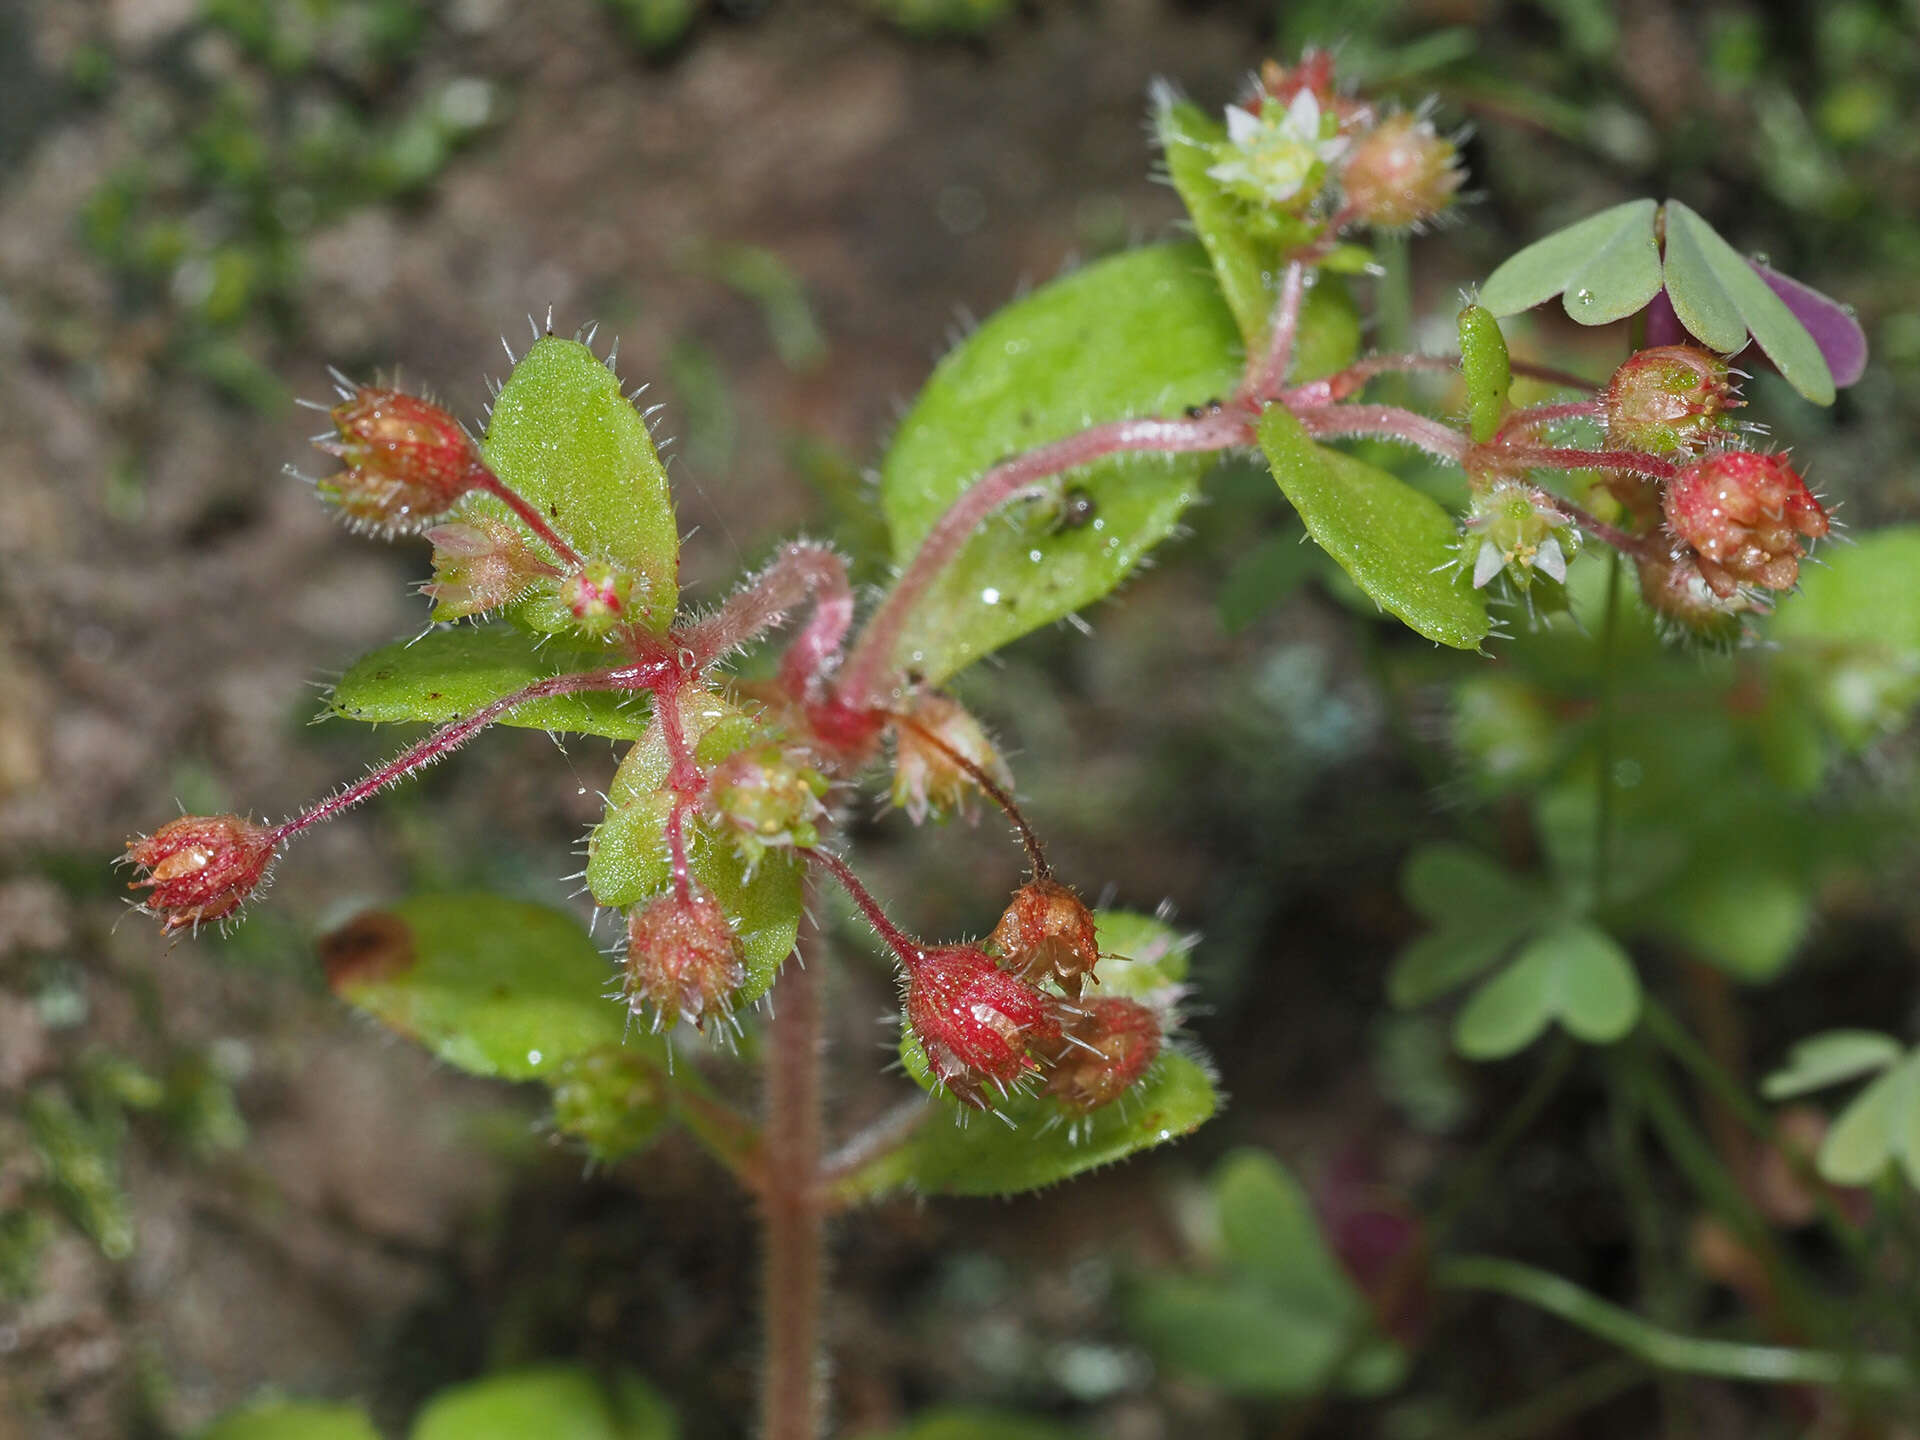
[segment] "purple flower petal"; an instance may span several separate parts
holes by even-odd
[[[1822,293],[1759,262],[1749,261],[1753,268],[1786,305],[1811,335],[1826,361],[1836,388],[1855,384],[1863,375],[1869,351],[1865,332],[1845,306]]]
[[[1681,323],[1663,287],[1646,307],[1645,344],[1648,348],[1685,343],[1690,338]]]

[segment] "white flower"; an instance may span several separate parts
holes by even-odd
[[[1311,90],[1301,89],[1283,112],[1264,104],[1257,112],[1230,105],[1226,112],[1230,153],[1207,171],[1211,177],[1262,202],[1279,205],[1295,199],[1316,176],[1317,168],[1340,157],[1349,142],[1339,135],[1323,136],[1322,108]]]

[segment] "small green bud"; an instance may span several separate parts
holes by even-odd
[[[1462,374],[1466,384],[1471,435],[1476,444],[1490,442],[1510,408],[1511,369],[1508,349],[1498,322],[1491,312],[1477,304],[1469,304],[1459,313],[1458,324]]]

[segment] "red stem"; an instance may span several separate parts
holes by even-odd
[[[1252,443],[1252,420],[1242,411],[1224,410],[1187,419],[1144,418],[1105,423],[1019,455],[990,468],[953,503],[923,540],[914,557],[858,640],[835,687],[846,704],[861,710],[883,707],[894,687],[893,654],[914,608],[986,517],[1031,486],[1063,472],[1117,454],[1215,451]]]
[[[1579,418],[1598,419],[1605,416],[1604,403],[1598,400],[1538,405],[1518,410],[1509,415],[1501,425],[1498,434],[1502,436],[1525,432],[1556,421]]]
[[[1305,430],[1319,438],[1339,436],[1380,438],[1408,444],[1456,465],[1462,464],[1468,448],[1467,439],[1447,425],[1417,413],[1394,406],[1344,404],[1315,407],[1294,412]]]
[[[1630,451],[1600,451],[1544,446],[1502,444],[1496,439],[1489,448],[1500,462],[1534,468],[1571,470],[1587,468],[1626,471],[1661,480],[1670,480],[1678,474],[1679,467],[1656,456]]]
[[[822,1123],[823,959],[817,955],[810,966],[798,948],[780,976],[774,1013],[767,1026],[764,1080],[762,1223],[765,1360],[762,1378],[762,1440],[817,1440],[823,1429],[824,1399],[821,1315],[826,1286],[825,1239],[826,1202],[821,1181]],[[815,935],[809,924],[800,943],[810,948]]]
[[[972,779],[1001,809],[1015,830],[1024,849],[1035,881],[1052,879],[1051,869],[1046,859],[1042,843],[1011,796],[979,765],[906,713],[894,712],[887,717],[897,724],[909,728],[926,743],[934,747]]]
[[[1258,365],[1249,367],[1239,392],[1241,400],[1257,400],[1275,393],[1283,387],[1291,365],[1300,311],[1305,291],[1305,265],[1297,259],[1287,265],[1271,321],[1266,352]]]
[[[545,516],[498,477],[489,467],[475,463],[476,487],[498,498],[542,541],[565,566],[576,569],[582,565],[582,557],[550,525]]]
[[[827,870],[851,897],[884,943],[900,960],[903,966],[909,967],[925,962],[926,948],[899,929],[884,912],[876,900],[842,860],[824,849],[812,848],[803,852],[807,859]]]
[[[448,725],[374,770],[360,781],[308,808],[273,831],[273,841],[278,846],[312,825],[326,820],[356,805],[422,767],[443,757],[511,710],[532,700],[585,691],[638,691],[655,689],[666,677],[655,665],[644,663],[603,671],[555,676],[497,700]]]
[[[715,613],[689,628],[682,638],[701,668],[784,621],[789,610],[812,598],[814,614],[789,646],[780,668],[782,684],[802,703],[841,647],[853,617],[854,602],[844,562],[830,547],[802,540],[783,547],[774,561],[730,598]]]

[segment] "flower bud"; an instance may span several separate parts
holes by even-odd
[[[239,908],[266,877],[277,849],[273,832],[234,814],[215,816],[184,816],[128,843],[125,858],[147,873],[127,887],[149,889],[139,908],[162,918],[167,933],[225,917]]]
[[[1678,452],[1697,453],[1728,429],[1727,411],[1740,405],[1725,360],[1694,345],[1676,344],[1639,351],[1619,367],[1609,381],[1603,401],[1608,442],[1618,448],[1658,454]]]
[[[1004,788],[1011,786],[1011,776],[977,720],[964,708],[946,696],[931,693],[921,696],[895,729],[895,772],[891,796],[893,805],[906,811],[917,825],[930,815],[941,817],[964,809],[979,786],[978,780],[955,756],[969,763]]]
[[[1827,514],[1783,455],[1723,450],[1695,460],[1668,484],[1663,508],[1669,530],[1695,552],[1700,575],[1718,598],[1732,597],[1742,584],[1775,591],[1791,588],[1797,581],[1799,561],[1804,552],[1803,540],[1826,536],[1829,527]]]
[[[631,574],[603,561],[594,561],[559,580],[558,599],[572,616],[578,628],[592,635],[604,634],[626,618],[631,604],[633,581]]]
[[[1083,1114],[1110,1104],[1138,1082],[1159,1055],[1162,1045],[1161,1017],[1151,1006],[1126,997],[1100,997],[1084,1004],[1067,1021],[1060,1036],[1045,1052],[1051,1063],[1045,1090],[1069,1112]]]
[[[799,748],[770,743],[739,750],[722,761],[711,773],[707,793],[708,804],[731,835],[745,860],[752,865],[769,846],[813,847],[820,841],[816,822],[826,813],[821,800],[829,786],[825,776],[811,765],[805,752]]]
[[[318,448],[342,460],[346,470],[319,483],[321,496],[335,504],[354,522],[389,530],[407,530],[446,512],[460,496],[471,490],[482,467],[475,444],[451,413],[420,398],[397,391],[364,387],[330,411],[339,439],[316,442]]]
[[[1051,1044],[1061,1032],[1047,995],[998,967],[985,951],[973,946],[948,946],[924,950],[905,960],[907,975],[904,1007],[907,1023],[923,1049],[931,1076],[959,1101],[975,1109],[990,1108],[985,1089],[990,1085],[1003,1096],[1038,1066],[1028,1053],[1029,1046]]]
[[[1379,228],[1406,229],[1433,217],[1450,205],[1465,178],[1455,145],[1438,135],[1431,121],[1405,112],[1390,115],[1356,142],[1339,175],[1347,204],[1365,223]]]
[[[1557,584],[1565,581],[1568,560],[1579,550],[1579,535],[1569,517],[1533,486],[1502,479],[1475,495],[1465,525],[1461,556],[1471,562],[1474,587],[1483,588],[1504,570],[1519,590],[1528,592],[1538,572]]]
[[[448,620],[482,614],[512,602],[538,578],[555,574],[516,525],[502,518],[484,517],[434,526],[425,533],[433,548],[434,579],[421,588],[435,603],[434,618]]]
[[[989,942],[1006,961],[1013,972],[1030,983],[1055,982],[1070,998],[1079,998],[1084,978],[1092,974],[1099,958],[1095,919],[1074,890],[1049,878],[1040,878],[1020,888],[1003,914]]]
[[[703,1028],[708,1017],[716,1011],[724,1016],[731,1012],[731,996],[745,980],[744,950],[717,898],[704,886],[694,881],[684,895],[676,886],[630,912],[623,995],[636,1017],[651,1007],[656,1030],[663,1018],[678,1017]]]

